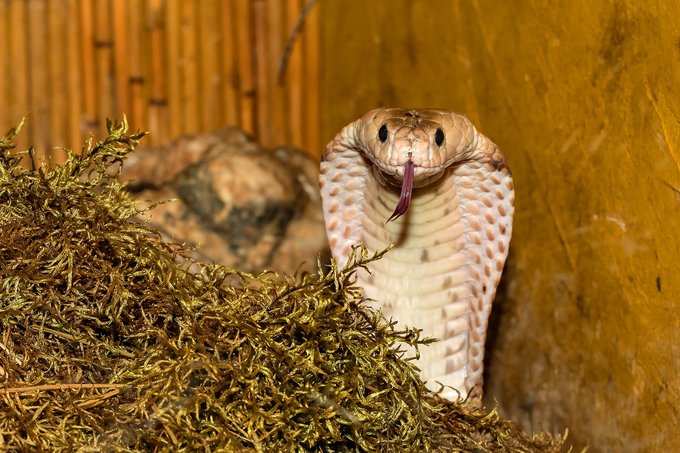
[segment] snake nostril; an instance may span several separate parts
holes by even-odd
[[[388,132],[387,127],[384,123],[380,128],[378,132],[378,137],[381,142],[384,143],[386,142],[388,137]]]
[[[437,146],[442,146],[443,143],[445,138],[445,135],[442,129],[441,128],[437,128],[435,135],[435,142]]]

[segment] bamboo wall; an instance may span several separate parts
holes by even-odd
[[[28,114],[27,127],[20,140],[19,146],[35,145],[38,157],[62,161],[64,153],[55,147],[77,147],[90,133],[101,134],[106,117],[118,118],[125,112],[132,127],[151,131],[147,144],[163,143],[181,134],[211,130],[226,125],[239,125],[266,146],[288,143],[316,153],[319,148],[318,123],[318,13],[314,7],[307,17],[303,31],[295,42],[283,84],[276,81],[279,61],[289,34],[298,18],[305,0],[0,0],[0,129],[6,130]]]

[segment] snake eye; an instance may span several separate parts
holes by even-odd
[[[441,128],[437,128],[435,135],[435,142],[437,146],[442,146],[443,143],[445,138],[445,135],[442,129]]]
[[[381,142],[384,143],[387,141],[388,135],[388,131],[387,127],[384,123],[380,128],[378,132],[378,137]]]

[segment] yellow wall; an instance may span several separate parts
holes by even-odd
[[[676,1],[623,1],[581,0],[569,1],[346,0],[321,2],[322,44],[321,114],[323,139],[329,140],[342,126],[376,105],[443,107],[465,113],[506,152],[516,180],[517,208],[511,257],[493,318],[498,331],[490,343],[488,397],[497,398],[505,413],[531,428],[557,430],[568,428],[576,445],[591,444],[591,451],[680,451],[680,9]]]

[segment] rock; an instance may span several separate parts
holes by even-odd
[[[318,164],[300,151],[288,148],[263,150],[238,129],[228,128],[211,133],[181,137],[169,145],[141,151],[127,160],[121,176],[138,199],[147,203],[157,203],[172,199],[177,200],[157,205],[150,212],[150,223],[168,237],[195,246],[196,257],[204,261],[220,263],[245,271],[270,270],[292,272],[298,269],[312,270],[319,255],[325,260],[328,254],[318,187]]]

